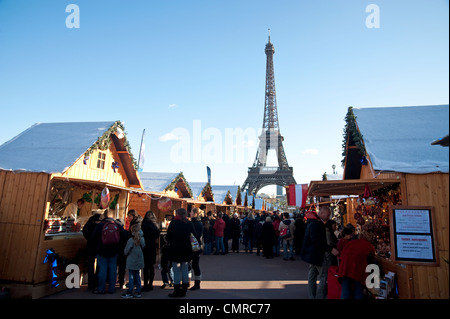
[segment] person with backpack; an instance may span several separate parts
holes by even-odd
[[[281,256],[280,255],[280,244],[281,246],[280,239],[280,235],[279,228],[281,220],[279,216],[279,215],[278,211],[274,211],[273,218],[273,222],[272,222],[275,232],[275,241],[273,247],[274,256],[277,257]]]
[[[127,257],[126,262],[126,268],[128,269],[129,279],[128,289],[126,293],[122,294],[122,298],[141,298],[141,284],[140,269],[144,268],[144,259],[143,248],[146,246],[142,231],[138,223],[130,227],[132,237],[128,239],[124,252]],[[134,294],[133,293],[134,286],[136,286],[136,290]]]
[[[294,236],[295,226],[294,222],[290,218],[289,213],[285,212],[283,215],[283,221],[280,222],[279,228],[280,234],[280,238],[283,242],[283,260],[295,260],[294,255],[293,246],[294,248]]]
[[[98,285],[97,289],[93,290],[93,293],[98,294],[104,294],[106,287],[106,281],[108,278],[109,288],[109,293],[115,293],[115,288],[117,273],[117,259],[119,252],[119,248],[120,240],[126,236],[123,226],[114,220],[115,210],[108,209],[105,213],[105,218],[95,227],[93,235],[97,248],[97,261],[99,270],[98,277]]]

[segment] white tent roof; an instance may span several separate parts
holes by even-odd
[[[145,191],[159,192],[163,192],[172,182],[180,173],[151,172],[140,172],[139,175],[143,186]]]
[[[226,196],[229,190],[233,201],[233,203],[236,199],[237,194],[238,186],[232,185],[226,186],[228,185],[211,185],[211,188],[214,195],[215,202],[218,203],[222,204],[225,200]]]
[[[189,186],[191,187],[192,192],[194,196],[194,198],[196,198],[201,195],[201,193],[204,188],[207,184],[207,182],[189,182]]]
[[[431,144],[431,142],[449,133],[449,105],[435,105],[433,106],[393,107],[367,108],[353,108],[359,130],[363,137],[366,150],[372,162],[374,170],[381,171],[390,171],[421,174],[435,172],[449,172],[449,149]]]
[[[0,169],[16,171],[20,170],[34,172],[58,173],[63,172],[77,161],[115,122],[75,122],[71,123],[37,123],[7,142],[0,146]]]

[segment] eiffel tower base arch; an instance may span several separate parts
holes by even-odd
[[[286,168],[272,167],[251,167],[248,171],[248,176],[242,187],[242,190],[247,191],[249,194],[256,193],[262,188],[269,185],[274,185],[287,186],[290,184],[297,184],[293,176],[293,167]]]

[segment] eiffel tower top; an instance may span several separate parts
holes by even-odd
[[[265,97],[265,103],[263,123],[262,129],[266,131],[269,130],[279,130],[279,126],[278,119],[276,98],[275,81],[273,57],[275,51],[273,45],[270,41],[270,28],[269,31],[268,42],[265,47],[266,61],[266,74]]]
[[[270,27],[268,30],[268,43],[266,45],[266,50],[265,48],[266,54],[266,55],[271,53],[273,55],[275,51],[274,52],[274,47],[272,43],[270,41]]]

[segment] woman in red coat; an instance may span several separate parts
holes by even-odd
[[[221,250],[221,254],[223,255],[225,254],[224,239],[224,231],[226,226],[225,222],[222,218],[224,213],[220,212],[219,211],[218,216],[218,217],[214,224],[213,228],[214,230],[214,234],[216,238],[216,250],[215,255],[219,255],[219,250]]]
[[[348,299],[353,297],[355,299],[363,299],[364,295],[363,290],[368,273],[366,273],[366,268],[375,251],[374,246],[370,243],[373,235],[363,230],[360,234],[359,239],[353,240],[347,243],[341,253],[338,274],[341,280],[341,299]]]

